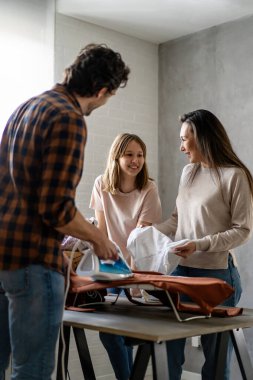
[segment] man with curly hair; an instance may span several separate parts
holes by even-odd
[[[75,202],[76,189],[82,174],[85,147],[87,135],[86,124],[83,116],[87,116],[95,109],[105,104],[116,91],[127,84],[129,69],[123,61],[120,54],[103,45],[91,44],[82,49],[72,65],[66,68],[63,83],[55,85],[52,89],[30,99],[18,107],[9,118],[3,134],[0,150],[0,333],[0,380],[4,380],[4,373],[9,363],[10,354],[12,354],[12,377],[19,379],[37,379],[50,380],[54,367],[55,348],[59,329],[62,318],[64,298],[64,265],[60,245],[63,235],[69,235],[91,242],[98,257],[106,259],[117,259],[116,247],[95,226],[86,221],[77,208]]]

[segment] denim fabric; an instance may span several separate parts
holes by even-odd
[[[206,269],[190,268],[179,265],[172,274],[176,276],[201,277],[211,277],[221,279],[225,281],[233,287],[235,292],[222,304],[226,306],[236,306],[240,299],[242,291],[240,276],[236,267],[234,266],[232,258],[230,254],[227,269],[214,270]],[[167,349],[169,372],[170,380],[181,380],[182,368],[185,360],[184,351],[186,339],[178,339],[180,340],[168,341],[167,344]],[[205,362],[202,368],[202,380],[214,380],[214,368],[213,364],[215,359],[215,347],[217,336],[217,334],[210,334],[201,336],[201,340],[205,361]],[[223,380],[229,380],[230,376],[230,368],[231,356],[233,348],[230,340],[228,347],[227,362]],[[182,297],[182,301],[189,301],[188,297]]]
[[[101,333],[100,331],[99,335],[101,341],[107,352],[114,371],[117,380],[127,380],[130,378],[130,374],[133,366],[133,347],[125,344],[125,337],[107,333]],[[108,294],[122,294],[124,290],[117,288],[108,288],[107,291]]]
[[[9,334],[8,321],[8,301],[5,295],[0,282],[0,337],[1,335],[0,342],[0,380],[4,380],[4,375],[5,369],[7,369],[9,365],[10,351],[11,353],[10,342]]]
[[[59,273],[48,269],[39,265],[32,265],[23,269],[19,269],[14,271],[0,271],[0,283],[1,287],[0,300],[0,380],[4,379],[4,372],[8,367],[10,352],[12,353],[12,380],[50,380],[54,369],[55,359],[55,349],[60,325],[62,320],[64,297],[64,277]]]
[[[131,371],[133,366],[133,347],[125,345],[125,337],[107,333],[103,333],[99,332],[100,339],[106,349],[116,376],[117,380],[129,380]]]

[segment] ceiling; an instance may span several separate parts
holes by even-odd
[[[161,43],[193,33],[210,27],[241,18],[246,16],[253,15],[253,0],[56,0],[56,6],[57,12],[97,25],[154,43]]]

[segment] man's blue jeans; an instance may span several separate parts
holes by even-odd
[[[239,301],[242,292],[240,276],[236,267],[235,267],[231,256],[229,256],[228,265],[227,269],[216,270],[204,269],[190,268],[182,266],[178,266],[172,274],[176,276],[203,277],[211,277],[221,279],[225,281],[233,287],[235,291],[232,296],[225,301],[222,305],[229,306],[235,306]],[[182,368],[185,360],[184,351],[186,339],[179,339],[177,340],[167,342],[167,349],[169,372],[170,380],[181,380]],[[201,336],[201,340],[203,351],[205,358],[205,362],[202,368],[202,380],[213,380],[215,377],[214,371],[215,351],[215,347],[217,336],[217,334],[210,334]],[[231,356],[233,347],[231,340],[228,347],[227,362],[223,380],[229,380]],[[187,301],[191,300],[182,297],[182,300]]]
[[[0,271],[0,376],[0,380],[3,380],[5,371],[8,367],[11,353],[12,356],[12,380],[50,380],[55,364],[55,350],[59,329],[62,319],[64,299],[64,278],[62,274],[48,269],[40,265],[32,265],[23,269],[19,269],[14,271]]]

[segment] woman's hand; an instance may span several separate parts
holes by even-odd
[[[174,249],[174,253],[179,256],[183,258],[187,258],[188,257],[196,251],[196,243],[190,241],[180,246],[178,246]]]

